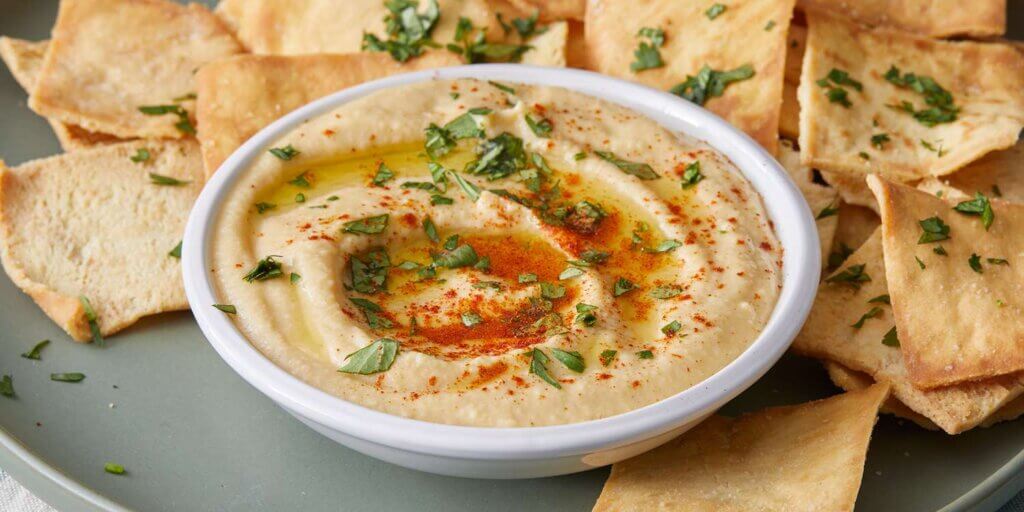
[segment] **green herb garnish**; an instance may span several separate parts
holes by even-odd
[[[178,259],[181,259],[183,241],[179,241],[179,242],[172,250],[168,252],[168,256]]]
[[[968,261],[969,267],[975,272],[979,274],[983,272],[981,262],[981,257],[973,252]]]
[[[258,214],[262,214],[269,210],[275,209],[277,206],[276,204],[265,202],[259,202],[255,204]]]
[[[599,356],[599,360],[602,365],[606,367],[610,365],[614,360],[617,354],[617,350],[605,349]]]
[[[673,285],[668,286],[659,286],[653,289],[649,294],[651,297],[664,300],[675,297],[681,294],[683,290],[677,286]]]
[[[79,296],[79,301],[83,309],[83,312],[87,320],[91,333],[92,341],[98,345],[103,345],[104,341],[101,332],[98,321],[98,316],[92,306],[88,298],[84,296]]]
[[[613,293],[613,297],[618,297],[635,289],[636,285],[631,281],[621,277],[616,280],[614,284]]]
[[[889,294],[885,294],[878,296],[868,300],[867,303],[878,303],[891,304],[891,299]]]
[[[21,354],[21,357],[28,359],[35,360],[40,360],[42,351],[50,342],[50,340],[43,340],[39,342],[28,352]]]
[[[636,353],[637,357],[640,359],[653,359],[654,355],[652,351],[650,350],[644,350]]]
[[[394,173],[384,162],[380,162],[377,170],[372,180],[373,185],[381,186],[390,180],[394,178]]]
[[[121,475],[125,474],[126,470],[122,465],[115,463],[111,462],[107,462],[104,466],[104,470],[108,473],[117,475]]]
[[[900,342],[897,333],[895,325],[885,334],[882,340],[882,344],[887,346],[894,347],[900,347]]]
[[[637,37],[642,39],[634,53],[635,60],[630,64],[630,68],[633,72],[637,72],[649,69],[658,68],[664,66],[659,49],[664,45],[665,37],[664,31],[660,28],[644,27],[639,30]]]
[[[958,203],[953,209],[967,215],[974,215],[979,216],[986,231],[990,228],[994,220],[994,212],[990,202],[986,196],[980,192],[976,192],[974,199]]]
[[[549,138],[553,128],[552,123],[547,118],[541,118],[539,121],[534,119],[530,114],[526,114],[525,119],[530,129],[537,137],[544,138]]]
[[[383,214],[372,216],[345,222],[342,227],[342,233],[373,235],[382,233],[387,228],[389,221],[389,214]]]
[[[15,395],[13,384],[13,378],[9,375],[4,374],[0,379],[0,395],[10,398],[13,398]]]
[[[654,180],[660,177],[649,164],[645,163],[627,161],[619,158],[613,152],[598,151],[593,152],[604,160],[614,165],[625,173],[636,177],[642,180]]]
[[[183,186],[192,182],[189,180],[181,180],[171,177],[154,173],[148,173],[152,184],[164,186]]]
[[[931,243],[949,239],[950,227],[943,222],[941,218],[937,217],[932,217],[918,221],[923,232],[917,243],[919,244]]]
[[[254,269],[245,275],[243,279],[248,282],[259,281],[263,281],[279,277],[283,275],[281,263],[273,259],[281,256],[272,255],[258,261]]]
[[[133,156],[129,157],[131,161],[137,163],[143,163],[149,161],[151,157],[150,151],[146,148],[138,148]]]
[[[566,351],[556,348],[552,348],[551,350],[553,357],[559,361],[569,369],[574,372],[581,373],[585,370],[585,363],[582,355],[577,351]]]
[[[698,160],[690,164],[686,167],[682,176],[682,180],[681,185],[683,189],[691,188],[704,179],[705,176],[702,174],[700,161]]]
[[[469,311],[461,313],[461,319],[464,326],[471,328],[483,322],[482,317],[478,314],[472,311]]]
[[[84,374],[75,372],[73,373],[52,373],[50,376],[51,381],[74,383],[80,382],[86,378]]]
[[[861,316],[857,322],[852,325],[853,328],[858,329],[862,328],[864,324],[868,319],[877,317],[882,312],[881,308],[877,307],[872,307],[868,312]]]
[[[274,156],[281,160],[288,161],[297,156],[300,152],[290,144],[284,147],[272,148],[267,151]]]
[[[557,389],[561,389],[560,383],[549,374],[546,365],[549,361],[548,357],[544,352],[537,348],[534,348],[531,352],[531,359],[529,373],[536,375],[543,380]]]
[[[705,64],[696,76],[687,76],[686,80],[672,88],[670,92],[699,105],[704,105],[709,99],[722,96],[726,87],[732,83],[749,79],[756,74],[751,64],[747,64],[728,71],[715,71]]]
[[[347,363],[339,369],[339,372],[364,375],[369,375],[387,371],[393,364],[400,348],[399,342],[389,338],[380,338],[366,346],[346,356]]]
[[[682,329],[681,323],[674,319],[673,321],[665,325],[661,328],[661,332],[667,336],[672,336]]]
[[[923,96],[929,108],[918,110],[909,101],[903,101],[898,105],[890,105],[890,107],[909,113],[920,123],[929,127],[939,124],[952,122],[956,120],[960,110],[954,103],[952,95],[942,87],[931,77],[910,73],[902,74],[897,67],[891,66],[884,76],[886,80],[900,88],[909,89]]]
[[[833,202],[832,202],[818,213],[815,220],[820,220],[828,217],[836,215],[839,211],[839,207]]]
[[[382,40],[378,36],[368,33],[363,34],[361,49],[365,51],[386,52],[396,61],[405,62],[412,58],[422,55],[426,47],[431,47],[437,45],[430,38],[432,32],[435,28],[440,17],[440,10],[436,0],[428,0],[425,11],[421,13],[417,12],[418,1],[412,0],[387,0],[383,3],[389,12],[384,18],[386,34],[386,40]]]
[[[833,275],[825,279],[825,283],[848,283],[859,289],[861,283],[871,281],[870,276],[864,272],[867,265],[863,264],[853,265],[836,274]]]
[[[705,15],[707,16],[709,20],[714,20],[719,16],[726,11],[726,6],[720,3],[715,3],[705,11]]]
[[[237,310],[236,306],[228,304],[213,304],[213,307],[225,313],[230,314],[237,314]]]

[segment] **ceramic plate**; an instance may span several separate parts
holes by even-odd
[[[529,510],[588,511],[592,506],[608,473],[607,468],[565,477],[514,481],[489,481],[442,477],[399,468],[348,450],[306,428],[235,375],[208,345],[188,312],[153,317],[108,340],[105,347],[75,344],[3,275],[0,280],[0,374],[12,374],[18,399],[0,399],[0,466],[36,494],[61,510],[218,511],[283,510],[365,510],[476,511]],[[1024,419],[951,437],[884,416],[875,428],[857,510],[916,511],[926,510],[993,511],[1024,487]],[[724,409],[727,414],[824,397],[837,392],[817,362],[787,355],[768,375]],[[0,72],[0,156],[12,165],[61,151],[47,124],[25,107],[26,95],[4,69]],[[56,14],[57,1],[0,0],[0,34],[30,39],[46,38]],[[1024,6],[1010,5],[1011,33],[1024,40]],[[50,372],[83,372],[88,378],[76,385],[49,381]],[[39,362],[19,357],[40,339],[52,339]],[[128,468],[125,477],[106,474],[102,466],[112,460]],[[117,280],[115,268],[108,279]]]

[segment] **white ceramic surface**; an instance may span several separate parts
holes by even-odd
[[[394,76],[341,91],[292,112],[252,137],[223,164],[206,186],[192,210],[184,238],[182,259],[185,287],[196,321],[216,351],[241,377],[307,425],[326,436],[362,453],[407,467],[440,474],[484,478],[525,478],[578,472],[605,465],[642,453],[691,428],[759,379],[786,350],[808,314],[817,286],[821,267],[817,233],[811,211],[783,169],[757,143],[715,115],[673,95],[643,86],[581,70],[510,65],[475,65],[425,71]],[[219,301],[207,271],[209,244],[216,212],[225,195],[254,158],[273,145],[274,141],[306,120],[378,90],[429,80],[465,78],[562,87],[622,105],[649,117],[669,129],[703,140],[730,158],[761,195],[784,250],[783,289],[777,305],[762,334],[740,357],[704,382],[664,400],[624,414],[598,420],[558,426],[519,428],[480,428],[429,423],[386,414],[342,400],[306,384],[270,362],[245,339],[228,317],[211,306]]]

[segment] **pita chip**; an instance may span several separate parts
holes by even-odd
[[[886,30],[872,30],[849,21],[822,13],[808,12],[809,33],[798,97],[800,104],[800,146],[804,163],[818,169],[859,179],[873,173],[904,182],[949,174],[992,151],[1013,146],[1024,124],[1024,55],[1008,44],[938,41]]]
[[[586,7],[586,0],[508,0],[520,10],[524,12],[531,13],[538,12],[540,21],[547,22],[561,20],[583,20]]]
[[[834,362],[824,361],[824,365],[833,383],[847,391],[864,389],[874,384],[874,380],[867,374],[851,370]],[[940,430],[937,426],[930,420],[914,411],[894,397],[890,397],[882,404],[881,412],[909,420],[928,430]],[[979,425],[984,428],[1006,421],[1012,421],[1024,415],[1024,396],[1020,396],[1001,408]]]
[[[533,47],[523,55],[521,63],[530,65],[556,67],[567,67],[567,47],[569,32],[568,22],[560,21],[548,25],[543,33],[530,37],[525,43]]]
[[[831,252],[827,261],[829,273],[839,267],[843,261],[867,240],[876,231],[880,224],[880,220],[874,212],[866,208],[841,202],[839,209],[837,225]]]
[[[95,132],[106,133],[123,138],[181,138],[194,132],[187,118],[187,105],[180,104],[194,92],[193,73],[205,63],[237,53],[242,49],[220,21],[198,3],[185,6],[165,0],[63,0],[61,4],[51,43],[28,105],[40,115]]]
[[[1019,203],[1024,203],[1024,143],[1020,142],[1009,149],[991,153],[967,166],[953,174],[941,177],[940,181],[971,196],[978,192],[995,199]]]
[[[0,37],[0,57],[6,64],[17,82],[29,93],[34,89],[49,44],[48,40],[36,42],[4,37]],[[68,125],[56,120],[47,119],[64,151],[71,151],[103,144],[118,142],[123,140],[111,135],[101,133],[91,132],[75,125]]]
[[[703,105],[749,135],[774,154],[777,148],[788,31],[794,4],[794,0],[758,0],[721,2],[726,9],[715,17],[705,14],[711,3],[670,0],[589,0],[586,13],[586,43],[595,71],[638,82],[666,91],[681,86],[690,97],[703,97]],[[644,28],[662,29],[665,35],[664,44],[658,49],[663,66],[635,71],[631,68],[641,44],[649,45],[652,39],[639,33]],[[704,68],[704,77],[710,72],[733,72],[735,80],[725,85],[720,96],[709,94],[698,77]]]
[[[807,30],[805,26],[792,24],[789,33],[787,47],[786,65],[784,79],[783,96],[780,117],[779,131],[782,136],[795,141],[799,136],[799,105],[797,93],[801,74],[803,56],[806,46],[806,36]]]
[[[568,27],[566,54],[567,67],[583,69],[592,69],[585,39],[585,26],[583,22],[569,20],[567,23]]]
[[[167,311],[187,309],[179,260],[169,254],[180,243],[188,213],[203,184],[202,167],[197,144],[193,141],[139,141],[103,146],[29,162],[14,168],[0,167],[0,256],[10,279],[34,300],[47,315],[78,342],[93,339],[83,296],[95,311],[99,332],[106,336],[125,328],[141,317]],[[173,178],[185,182],[175,186],[154,184],[152,176]],[[145,161],[135,163],[132,158],[140,159],[140,148],[149,153]]]
[[[383,0],[238,0],[222,0],[215,11],[227,24],[235,29],[237,38],[251,53],[262,54],[293,55],[323,53],[358,53],[362,51],[364,33],[377,35],[382,40],[387,40],[384,19],[389,13]],[[496,36],[503,33],[492,6],[485,0],[438,0],[440,16],[431,34],[431,40],[443,45],[453,41],[458,20],[465,16],[477,27],[486,27],[489,35]],[[428,1],[421,1],[418,12],[426,12]]]
[[[793,406],[771,408],[734,418],[713,416],[685,434],[643,455],[615,464],[595,507],[594,512],[665,510],[712,511],[852,511],[860,487],[868,446],[880,406],[889,394],[889,387],[883,384],[817,401]]]
[[[928,193],[873,176],[867,181],[879,201],[882,221],[886,273],[909,378],[919,387],[929,388],[1012,373],[1024,370],[1024,323],[1019,321],[1024,311],[1024,236],[1024,205],[981,197],[969,203],[945,200]],[[962,213],[954,209],[966,204],[978,205],[978,213]]]
[[[828,255],[832,245],[838,222],[839,197],[835,189],[814,182],[812,170],[800,164],[799,153],[793,146],[791,142],[784,140],[780,142],[779,161],[787,171],[797,185],[808,204],[815,218],[820,242],[822,261],[827,261]]]
[[[827,10],[871,26],[885,26],[930,37],[948,37],[955,36],[988,37],[1002,35],[1006,30],[1006,0],[974,0],[967,2],[960,0],[799,0],[799,6],[804,9]]]
[[[369,81],[399,73],[460,64],[459,58],[448,52],[433,52],[403,64],[382,53],[326,54],[299,56],[263,56],[245,55],[219,61],[204,67],[196,76],[198,134],[202,147],[204,164],[208,175],[212,174],[229,155],[251,136],[278,118],[303,105],[334,92]]]
[[[793,350],[800,354],[836,362],[850,369],[868,374],[876,381],[891,383],[893,396],[916,412],[928,418],[950,435],[959,433],[979,425],[1012,400],[1024,393],[1024,374],[1009,375],[947,387],[926,390],[918,389],[909,379],[900,348],[895,345],[903,341],[900,335],[893,337],[894,321],[891,306],[885,303],[889,294],[882,250],[882,234],[880,228],[842,266],[822,283],[807,321],[793,343]]]

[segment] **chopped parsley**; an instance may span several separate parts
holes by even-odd
[[[653,248],[644,248],[642,252],[653,253],[663,253],[670,252],[674,250],[683,245],[679,240],[673,239],[668,239],[663,241],[657,246]]]
[[[423,228],[425,233],[430,240],[435,243],[438,243],[440,240],[435,223],[434,223],[429,215],[423,218],[422,223]]]
[[[47,339],[39,342],[28,352],[21,354],[21,357],[32,360],[41,360],[41,353],[44,348],[51,342]]]
[[[894,347],[900,347],[900,342],[897,333],[895,325],[885,334],[882,340],[882,344],[887,346]]]
[[[557,389],[561,389],[560,383],[549,374],[546,365],[549,361],[548,356],[538,348],[534,348],[531,352],[531,359],[529,373],[536,375],[543,380]]]
[[[636,354],[639,359],[653,359],[654,355],[652,351],[650,350],[643,350],[636,353]]]
[[[920,143],[923,147],[929,151],[936,153],[938,157],[942,157],[946,154],[946,150],[943,148],[942,141],[938,141],[934,144],[921,138]]]
[[[691,188],[704,179],[704,176],[701,171],[701,164],[699,160],[688,165],[683,172],[681,185],[683,189]]]
[[[187,135],[193,135],[197,132],[191,122],[189,115],[186,109],[180,105],[173,104],[171,105],[139,106],[138,110],[145,115],[156,116],[172,114],[178,116],[178,122],[174,125],[178,131]]]
[[[4,374],[0,379],[0,395],[10,398],[13,398],[15,395],[13,384],[13,380],[11,376]]]
[[[465,172],[479,176],[483,176],[491,181],[509,176],[527,167],[527,156],[524,147],[524,141],[520,138],[506,132],[479,144],[476,148],[477,159],[466,166]]]
[[[613,297],[618,297],[635,289],[636,285],[631,281],[622,277],[619,277],[614,284],[613,293]]]
[[[866,320],[877,317],[881,314],[882,310],[880,307],[872,307],[868,312],[861,316],[859,320],[850,327],[857,329],[862,328]]]
[[[483,320],[481,316],[475,312],[471,311],[463,312],[460,316],[462,322],[464,326],[471,328],[483,322]]]
[[[298,175],[287,183],[291,185],[301,188],[310,188],[311,186],[307,172],[303,172]]]
[[[293,272],[289,274],[289,280],[291,284],[296,284],[301,281],[302,278],[300,274]]]
[[[279,277],[283,275],[281,263],[273,259],[281,256],[270,255],[263,259],[259,260],[254,268],[242,278],[248,282],[259,281],[263,281]]]
[[[872,135],[871,140],[871,145],[876,148],[880,150],[884,149],[884,145],[890,142],[890,136],[886,133],[881,133]]]
[[[585,369],[585,363],[582,355],[577,351],[566,351],[556,348],[552,348],[551,351],[554,358],[556,359],[572,371],[578,373],[582,373]]]
[[[449,205],[454,204],[454,199],[438,194],[432,194],[430,198],[430,203],[432,206],[445,205]]]
[[[64,382],[71,383],[75,383],[83,381],[87,377],[82,373],[73,372],[71,373],[51,373],[50,377],[51,381]]]
[[[696,104],[703,105],[711,98],[722,96],[726,87],[732,83],[749,79],[755,75],[754,67],[749,63],[728,71],[713,70],[705,64],[696,76],[687,76],[686,80],[672,88],[670,92]]]
[[[726,11],[727,7],[720,3],[715,3],[705,11],[705,14],[709,20],[714,20]]]
[[[373,235],[382,233],[387,227],[389,223],[389,214],[383,214],[372,216],[345,222],[342,227],[342,233]]]
[[[844,270],[825,279],[825,283],[845,283],[850,284],[858,289],[862,283],[871,281],[870,276],[865,272],[866,264],[860,264],[858,265],[852,265]]]
[[[268,150],[269,153],[281,160],[288,161],[292,159],[300,153],[300,152],[290,144],[283,147],[272,148]]]
[[[168,252],[168,256],[178,259],[181,259],[183,241],[179,241],[179,242],[172,250]]]
[[[380,162],[377,170],[372,180],[373,185],[381,186],[390,180],[394,178],[394,173],[384,162]]]
[[[438,254],[433,254],[433,264],[438,267],[448,268],[453,269],[453,268],[468,267],[475,265],[480,261],[478,256],[474,249],[468,244],[463,244],[454,248]]]
[[[960,109],[955,105],[952,95],[942,87],[931,77],[909,73],[901,74],[899,68],[893,66],[883,75],[887,81],[898,87],[911,90],[923,96],[928,108],[917,110],[910,101],[903,101],[898,105],[889,105],[891,107],[911,114],[919,123],[929,127],[944,123],[949,123],[956,120]]]
[[[523,273],[518,275],[518,282],[522,284],[531,283],[537,282],[538,278],[537,274],[529,273]]]
[[[385,289],[388,272],[391,266],[390,258],[384,249],[375,249],[362,256],[352,256],[350,260],[352,288],[358,292],[365,294],[372,294]]]
[[[276,204],[267,202],[258,202],[255,206],[259,214],[262,214],[269,210],[275,209],[277,206]]]
[[[981,257],[973,252],[968,261],[969,267],[975,272],[979,274],[983,272],[981,262]]]
[[[819,220],[836,215],[838,214],[839,208],[834,202],[832,202],[818,213],[815,220]]]
[[[642,39],[634,53],[635,60],[630,65],[630,69],[634,72],[663,67],[664,65],[659,49],[664,45],[665,39],[665,33],[661,28],[644,27],[639,30],[636,37]]]
[[[440,17],[440,11],[437,0],[427,0],[427,5],[425,11],[421,13],[417,12],[418,2],[414,0],[385,0],[384,5],[389,12],[384,19],[387,39],[383,40],[374,34],[364,33],[361,47],[363,51],[386,52],[395,60],[399,62],[405,62],[412,58],[422,55],[425,47],[433,46],[437,44],[430,40],[430,36]]]
[[[774,20],[770,20],[765,24],[764,29],[765,31],[769,31],[773,29],[776,25],[776,23]]]
[[[816,81],[817,85],[825,90],[826,95],[830,102],[839,104],[844,107],[848,108],[852,105],[848,98],[848,91],[846,87],[851,88],[859,92],[863,89],[862,83],[854,79],[850,78],[848,72],[836,68],[832,68],[826,76]]]
[[[213,304],[213,307],[225,313],[230,314],[237,314],[237,310],[236,306],[228,304]]]
[[[137,149],[135,154],[129,157],[131,161],[137,163],[143,163],[149,161],[151,157],[150,151],[146,148],[142,147]]]
[[[562,298],[565,294],[565,287],[555,284],[545,282],[541,282],[540,285],[541,297],[545,299],[552,300]]]
[[[597,316],[595,312],[598,308],[595,306],[583,303],[578,303],[575,307],[577,314],[575,322],[589,327],[595,325],[597,321]]]
[[[469,18],[460,17],[458,21],[452,42],[446,45],[447,50],[463,57],[468,64],[472,64],[491,61],[518,62],[524,53],[532,49],[532,46],[517,44],[487,42],[485,29],[477,29]]]
[[[181,180],[171,177],[154,173],[148,173],[152,184],[164,186],[183,186],[192,182],[189,180]]]
[[[932,217],[918,221],[923,233],[918,240],[918,244],[931,243],[949,239],[950,227],[946,224],[938,217]]]
[[[111,462],[107,462],[104,466],[105,472],[112,474],[118,475],[122,475],[126,473],[125,469],[122,465],[115,463]]]
[[[606,367],[610,365],[614,360],[617,354],[617,350],[606,349],[600,353],[599,358],[601,364]]]
[[[98,321],[98,316],[91,304],[88,298],[83,295],[78,297],[90,329],[92,341],[98,345],[103,345],[103,339]]]
[[[569,266],[559,274],[558,279],[561,280],[567,280],[579,277],[583,275],[584,271],[580,268],[576,266]]]
[[[642,180],[656,180],[660,177],[649,164],[645,163],[633,162],[621,159],[611,152],[601,151],[595,151],[594,153],[604,160],[614,165],[625,173],[636,177]]]
[[[1010,262],[1006,259],[1002,258],[986,258],[986,262],[993,265],[1004,265],[1008,266]]]
[[[526,114],[525,117],[526,122],[531,130],[537,137],[544,138],[549,138],[550,135],[553,129],[552,123],[547,118],[542,118],[539,120],[535,120],[530,114]]]
[[[425,130],[425,149],[428,155],[431,159],[436,160],[449,153],[456,145],[455,141],[449,132],[443,128],[431,123]]]
[[[508,94],[516,94],[515,89],[507,85],[494,81],[488,81],[489,84],[502,91]]]
[[[659,286],[654,288],[649,294],[653,298],[665,300],[675,297],[681,294],[683,290],[677,286],[672,285],[668,286]]]
[[[972,215],[979,216],[986,231],[990,228],[994,220],[994,212],[988,198],[980,192],[976,192],[974,199],[958,203],[953,209],[967,215]]]
[[[933,252],[937,255],[943,256],[947,256],[948,254],[944,247],[940,245],[938,245],[933,248]]]
[[[296,203],[303,203],[307,200],[305,194],[301,193],[297,193],[294,199]]]
[[[366,346],[346,356],[347,363],[339,369],[339,372],[364,375],[369,375],[387,371],[392,366],[400,348],[399,342],[389,338],[380,338]]]
[[[661,328],[661,332],[667,336],[672,336],[681,330],[682,326],[680,322],[674,319],[673,321],[665,325]]]
[[[457,173],[453,171],[449,171],[450,175],[459,186],[468,198],[474,202],[479,199],[481,192],[480,188],[471,182],[467,180]]]
[[[878,303],[891,304],[891,300],[890,295],[886,294],[881,295],[868,300],[867,303]]]
[[[924,262],[919,257],[915,256],[915,259],[918,265],[921,270],[925,270],[926,266]]]

